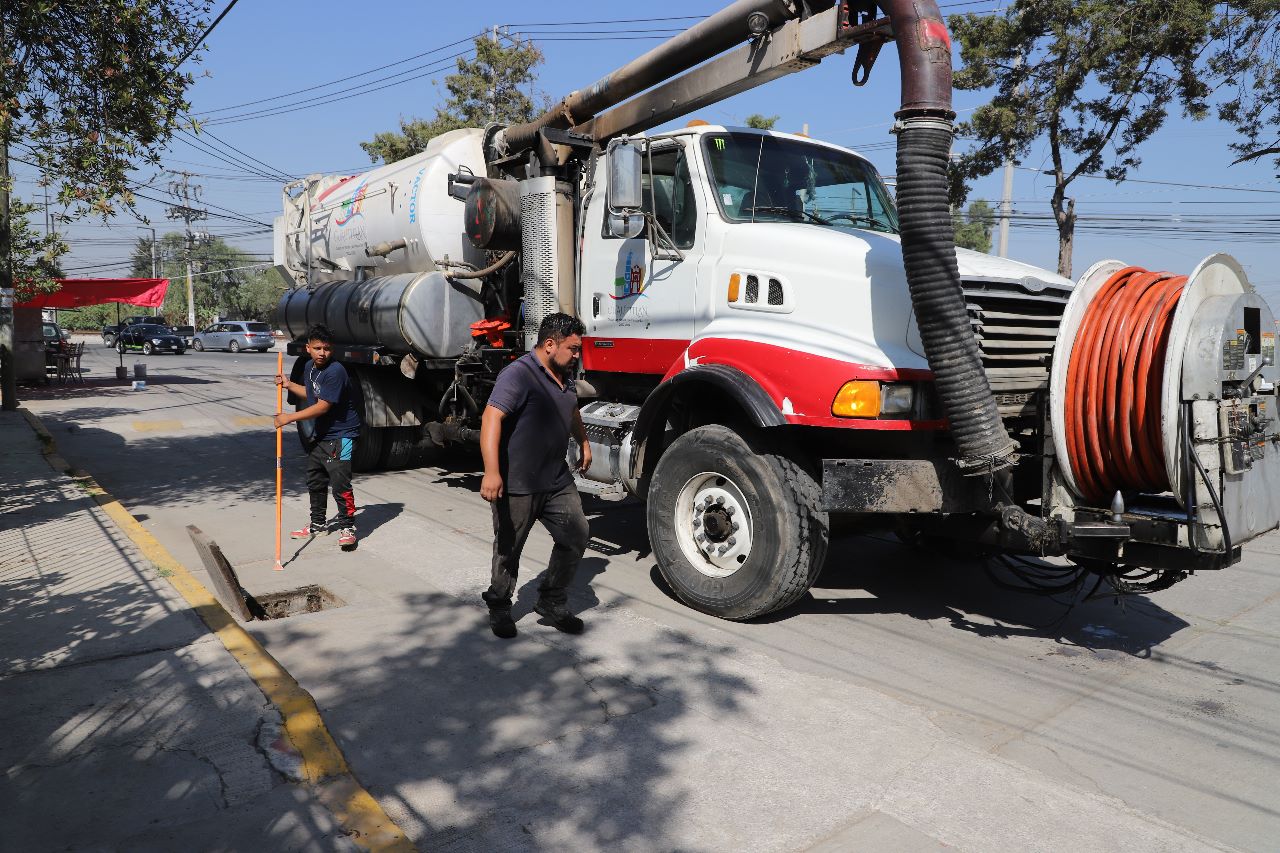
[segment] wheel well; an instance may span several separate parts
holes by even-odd
[[[776,444],[784,444],[784,427],[776,425],[762,426],[759,413],[750,411],[749,404],[719,382],[696,379],[672,385],[652,411],[643,413],[649,419],[647,427],[641,435],[637,465],[639,493],[642,498],[647,494],[649,479],[666,449],[676,437],[700,426],[718,424],[729,428],[741,435],[754,447],[761,448]]]

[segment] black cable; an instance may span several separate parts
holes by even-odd
[[[227,6],[209,26],[199,38],[194,42],[192,46],[178,61],[174,66],[175,69],[179,68],[192,54],[231,10],[239,0],[231,0]]]

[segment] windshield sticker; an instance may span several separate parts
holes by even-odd
[[[644,266],[638,262],[633,263],[633,252],[629,250],[623,262],[619,265],[614,283],[615,294],[610,295],[612,299],[623,300],[644,295]]]

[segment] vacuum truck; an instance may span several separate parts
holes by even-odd
[[[642,498],[654,559],[673,591],[690,606],[727,619],[744,620],[785,607],[805,594],[822,568],[833,518],[882,524],[910,541],[963,543],[1016,561],[1031,591],[1074,591],[1091,582],[1119,593],[1147,592],[1239,560],[1240,544],[1278,525],[1275,321],[1234,260],[1214,254],[1186,277],[1100,262],[1076,282],[1024,264],[956,249],[945,180],[952,131],[950,38],[934,0],[739,0],[525,124],[456,130],[434,138],[418,155],[353,176],[312,176],[286,186],[275,232],[275,263],[293,285],[278,307],[301,373],[305,329],[322,322],[337,335],[336,352],[362,390],[365,427],[355,459],[358,470],[411,466],[433,447],[477,441],[480,416],[498,371],[535,344],[539,322],[553,311],[570,312],[586,325],[576,386],[593,456],[577,487],[603,499]],[[896,43],[903,94],[896,118],[896,193],[856,151],[803,136],[702,123],[651,133],[709,104],[856,48],[852,82],[866,85],[881,46]]]

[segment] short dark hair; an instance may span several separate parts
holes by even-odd
[[[541,321],[538,331],[538,345],[549,339],[553,339],[558,342],[572,335],[584,335],[585,327],[581,321],[567,313],[557,312],[549,315]]]
[[[334,335],[328,327],[322,324],[315,324],[310,327],[306,334],[306,340],[308,343],[315,341],[324,343],[333,344],[334,340]]]

